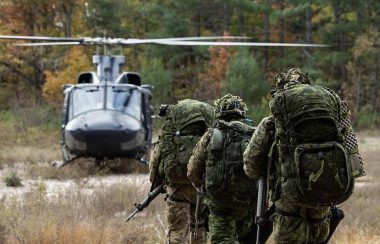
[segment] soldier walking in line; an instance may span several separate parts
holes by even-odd
[[[194,100],[186,99],[174,105],[169,105],[166,110],[165,120],[158,144],[154,148],[151,154],[150,170],[151,180],[156,179],[154,184],[158,185],[164,183],[167,194],[167,221],[168,225],[166,242],[171,244],[196,243],[206,243],[207,233],[204,225],[199,224],[196,233],[194,228],[195,224],[195,217],[194,217],[196,198],[196,190],[187,178],[187,166],[192,150],[201,137],[212,123],[214,115],[214,108],[208,104]]]
[[[310,78],[300,68],[292,68],[279,73],[276,77],[276,83],[273,98],[270,102],[271,115],[263,119],[256,129],[244,154],[244,168],[247,175],[253,179],[268,177],[271,194],[271,199],[275,205],[275,212],[272,216],[274,223],[273,231],[275,243],[298,243],[302,244],[313,243],[317,244],[326,243],[331,234],[329,230],[331,213],[330,208],[347,200],[353,192],[354,178],[364,175],[362,161],[358,151],[356,138],[352,131],[348,111],[335,92],[325,87],[310,84]],[[265,160],[269,156],[272,161]]]
[[[203,200],[210,210],[209,221],[209,234],[212,244],[229,243],[253,243],[248,236],[253,226],[254,219],[253,219],[257,196],[256,187],[256,181],[249,179],[245,174],[243,168],[243,152],[249,141],[253,132],[253,128],[240,121],[245,118],[247,109],[246,105],[239,97],[228,94],[215,101],[216,110],[215,115],[216,120],[213,126],[202,137],[194,149],[188,165],[188,177],[195,187],[199,190],[204,187],[206,191],[206,196]]]

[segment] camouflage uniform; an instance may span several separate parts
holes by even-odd
[[[162,134],[161,134],[158,145],[157,143],[152,151],[150,159],[150,177],[151,181],[157,176],[155,186],[164,183],[167,195],[166,199],[167,205],[166,209],[167,211],[167,224],[168,222],[167,230],[166,243],[175,244],[192,243],[197,244],[206,243],[207,237],[207,233],[204,227],[200,226],[196,234],[192,233],[194,232],[195,217],[194,217],[196,198],[196,189],[190,184],[177,184],[170,182],[166,179],[165,174],[162,169],[163,161],[169,159],[169,157],[173,157],[170,146],[173,139],[173,135],[166,133],[168,128],[164,128],[172,125],[165,123]],[[180,133],[187,133],[185,129]],[[170,117],[166,119],[170,121]],[[170,111],[170,105],[168,110]]]
[[[168,198],[167,199],[167,219],[168,223],[167,242],[170,243],[206,243],[207,233],[204,226],[199,226],[198,230],[196,234],[193,233],[194,229],[195,221],[195,216],[196,192],[193,186],[189,185],[183,185],[185,186],[175,187],[168,186],[167,189]]]
[[[272,184],[271,189],[271,197],[276,207],[276,210],[272,217],[274,224],[273,233],[275,243],[322,243],[327,237],[329,233],[330,213],[329,207],[322,207],[310,208],[300,205],[293,201],[288,200],[283,194],[279,196],[275,189],[277,187]],[[268,165],[268,160],[264,160],[269,156],[272,157],[275,164],[278,156],[277,148],[273,143],[275,139],[275,133],[279,132],[275,128],[275,120],[273,114],[268,117],[264,118],[256,129],[251,139],[249,144],[244,153],[244,170],[249,177],[257,179],[261,176],[266,175],[268,166],[274,168],[275,165]],[[289,80],[279,80],[287,83],[277,84],[283,87],[284,85],[288,86],[292,86],[300,84],[309,84],[308,78],[298,69],[291,69],[285,72],[288,76]],[[323,127],[319,129],[317,124],[311,134],[323,131]],[[271,111],[276,111],[272,100],[270,103]]]
[[[149,163],[150,181],[153,185],[153,183],[156,184],[152,187],[154,188],[163,183],[163,179],[160,176],[158,171],[159,167],[161,152],[161,147],[159,143],[159,141],[157,141],[157,142],[153,144],[153,147],[150,153]]]
[[[194,213],[195,211],[196,191],[192,185],[186,185],[175,187],[167,185],[165,187],[168,196],[166,200],[167,204],[167,221],[168,225],[167,230],[166,243],[195,243],[193,244],[202,243],[206,243],[207,234],[205,228],[200,227],[196,235],[190,233],[190,225],[194,226],[195,220]],[[150,157],[150,180],[153,184],[154,177],[156,176],[155,187],[164,182],[158,173],[158,169],[160,162],[160,153],[161,155],[160,143],[156,143],[152,151]]]
[[[329,207],[315,208],[316,209],[302,207],[293,202],[289,202],[280,198],[279,200],[275,201],[276,211],[272,218],[274,223],[273,230],[273,234],[275,243],[301,243],[322,243],[327,237],[329,230],[329,219],[325,218],[329,213]],[[244,169],[247,175],[252,178],[258,178],[266,173],[267,164],[268,160],[264,160],[270,152],[270,148],[274,140],[272,131],[274,127],[273,116],[268,117],[264,118],[256,129],[248,146],[243,155],[244,161]],[[325,217],[324,221],[318,223],[314,223],[309,219],[321,219]]]
[[[251,230],[253,222],[253,208],[249,210],[242,210],[232,209],[214,202],[210,197],[206,197],[204,200],[210,211],[208,227],[209,227],[209,237],[212,243],[246,243],[242,240]],[[208,159],[207,149],[210,145],[210,138],[213,132],[211,127],[202,137],[194,149],[188,165],[188,178],[199,191],[203,183],[203,178],[206,171],[206,162]],[[234,121],[240,119],[239,117],[232,117]],[[207,173],[205,177],[207,181]]]

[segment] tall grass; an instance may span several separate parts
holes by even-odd
[[[380,177],[380,166],[378,160],[380,152],[380,138],[362,138],[360,141],[360,149],[364,160],[367,176],[358,179],[356,185],[353,195],[344,203],[341,206],[345,213],[345,217],[338,228],[332,240],[332,243],[341,244],[351,244],[368,243],[375,244],[380,243]]]
[[[136,183],[127,187],[123,186],[101,187],[97,189],[84,191],[78,186],[54,196],[47,194],[44,187],[36,186],[21,202],[19,198],[3,199],[0,205],[0,224],[2,233],[3,243],[120,243],[162,243],[165,233],[161,224],[163,203],[162,198],[156,199],[149,208],[128,223],[124,223],[125,213],[132,210],[133,202],[144,197],[146,188]]]
[[[59,129],[59,114],[55,109],[51,108],[47,105],[39,105],[33,104],[24,108],[15,104],[12,109],[0,111],[0,164],[6,164],[23,161],[48,161],[60,158],[59,143],[60,132]]]

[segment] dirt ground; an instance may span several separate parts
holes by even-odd
[[[50,164],[58,154],[53,149],[49,152],[43,153],[43,149],[23,148],[16,148],[12,151],[1,147],[0,151],[8,151],[6,157],[2,157],[0,163],[0,243],[163,243],[165,235],[165,205],[162,195],[150,205],[148,209],[138,214],[128,224],[123,221],[133,209],[133,203],[140,201],[145,197],[150,187],[147,174],[114,174],[109,171],[94,169],[91,163],[84,160],[60,169],[51,168]],[[360,140],[360,149],[365,162],[367,176],[361,178],[357,181],[354,193],[350,199],[340,206],[345,212],[346,217],[338,228],[331,243],[372,243],[380,243],[380,167],[379,163],[380,147],[380,138],[369,135],[361,135]],[[16,187],[6,187],[5,180],[13,171],[20,178],[22,186]],[[17,162],[17,154],[21,160]]]

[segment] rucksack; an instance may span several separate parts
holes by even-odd
[[[275,164],[275,176],[276,182],[273,196],[280,196],[301,205],[308,207],[331,206],[342,203],[349,198],[352,193],[354,185],[354,178],[340,127],[341,107],[341,102],[338,96],[329,89],[315,85],[301,84],[287,87],[275,93],[271,106],[271,111],[275,118],[275,141],[277,148],[278,160]]]
[[[215,203],[233,209],[242,209],[244,210],[253,209],[256,204],[257,193],[256,188],[256,181],[248,178],[243,169],[243,153],[247,146],[255,128],[238,121],[226,122],[219,120],[213,129],[209,145],[207,148],[207,153],[205,185],[208,197]]]
[[[191,184],[187,177],[187,166],[193,149],[201,137],[212,124],[214,115],[214,108],[210,105],[206,103],[189,99],[180,101],[177,105],[171,105],[169,109],[169,113],[166,117],[162,133],[162,138],[161,143],[164,144],[163,163],[160,164],[160,175],[163,175],[166,181],[173,184]]]

